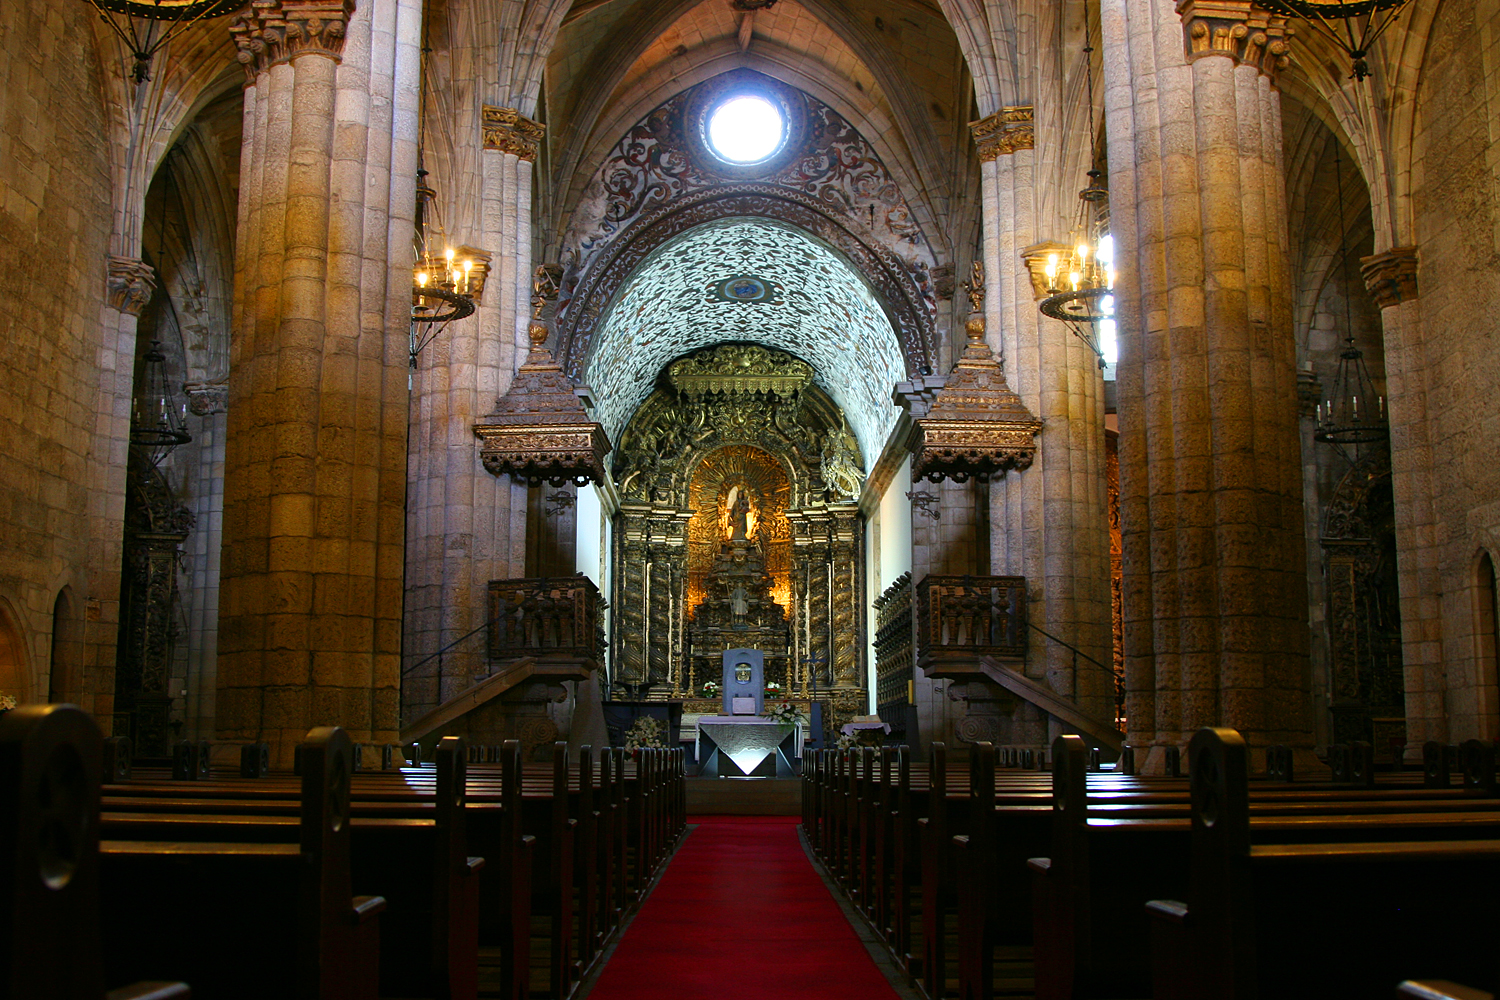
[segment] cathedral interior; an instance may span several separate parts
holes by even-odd
[[[7,0],[0,11],[0,271],[6,309],[0,365],[0,698],[76,704],[152,760],[180,741],[265,742],[281,768],[310,727],[340,725],[358,742],[389,745],[451,733],[537,752],[610,740],[607,706],[679,704],[689,717],[713,713],[725,650],[763,651],[767,691],[837,727],[878,716],[902,744],[1041,748],[1066,731],[1156,771],[1204,725],[1312,753],[1363,739],[1387,762],[1439,742],[1500,738],[1495,560],[1500,559],[1500,343],[1489,307],[1500,302],[1500,97],[1489,2],[1414,0],[1358,52],[1279,3],[1099,0]]]

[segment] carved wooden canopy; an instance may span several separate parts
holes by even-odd
[[[974,307],[965,325],[969,342],[954,369],[933,395],[931,378],[896,385],[895,398],[915,419],[916,439],[912,463],[913,481],[924,477],[935,483],[946,477],[962,483],[971,477],[984,481],[1011,470],[1025,470],[1032,463],[1036,448],[1034,437],[1043,428],[1005,381],[1002,365],[984,340],[984,319],[980,309],[984,295],[982,271],[976,262],[969,294]]]
[[[495,411],[475,424],[474,431],[481,440],[480,455],[485,468],[494,475],[509,474],[534,486],[546,481],[557,487],[570,481],[578,485],[605,481],[604,459],[612,447],[601,425],[588,417],[570,380],[543,345],[549,331],[539,316],[547,298],[556,296],[555,286],[544,268],[539,268],[533,302],[538,313],[528,328],[532,346],[527,360],[517,372],[506,395],[499,400]]]

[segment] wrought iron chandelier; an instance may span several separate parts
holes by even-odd
[[[1068,247],[1039,247],[1045,254],[1040,285],[1045,294],[1038,304],[1042,314],[1063,321],[1098,356],[1100,369],[1108,366],[1105,346],[1114,342],[1114,303],[1113,288],[1115,277],[1113,237],[1109,234],[1108,190],[1102,183],[1103,174],[1093,166],[1097,161],[1097,142],[1093,106],[1091,29],[1086,4],[1084,10],[1084,56],[1091,169],[1087,172],[1088,184],[1079,193],[1080,202]]]
[[[490,256],[468,247],[453,248],[447,241],[435,203],[436,192],[427,182],[428,173],[425,168],[425,146],[427,59],[430,49],[426,35],[428,27],[424,20],[420,70],[418,166],[417,172],[412,299],[409,335],[409,366],[415,370],[420,352],[444,330],[450,322],[472,315],[475,310],[475,300],[481,296]]]
[[[1371,74],[1366,56],[1377,40],[1397,19],[1410,0],[1358,0],[1354,2],[1327,2],[1323,0],[1259,0],[1269,9],[1284,16],[1299,18],[1342,50],[1351,60],[1351,79],[1362,81]]]
[[[245,0],[86,0],[129,50],[134,59],[132,77],[138,84],[150,80],[150,62],[153,56],[173,38],[201,20],[229,15],[245,6]],[[143,28],[138,28],[137,20],[146,22]]]
[[[1344,226],[1342,170],[1338,144],[1335,137],[1334,151],[1340,235],[1340,270],[1344,280],[1344,319],[1345,347],[1341,354],[1332,394],[1315,408],[1315,440],[1334,445],[1351,463],[1357,459],[1359,446],[1379,443],[1387,439],[1389,432],[1383,396],[1377,394],[1360,350],[1355,344],[1351,316],[1347,260],[1347,231]]]
[[[436,192],[425,184],[425,170],[419,170],[415,239],[409,352],[410,366],[416,368],[418,355],[450,322],[467,317],[475,311],[475,299],[481,294],[489,257],[465,247],[455,249],[447,243],[432,203]]]
[[[178,403],[171,390],[165,374],[165,358],[159,341],[154,341],[144,357],[144,369],[140,390],[132,400],[132,417],[129,435],[130,442],[154,469],[173,449],[192,440],[185,426],[186,402]]]

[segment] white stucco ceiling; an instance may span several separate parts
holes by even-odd
[[[660,247],[629,279],[597,329],[584,377],[597,401],[596,414],[613,442],[618,440],[629,419],[654,388],[656,376],[667,362],[698,348],[726,341],[754,342],[790,352],[813,365],[816,382],[843,410],[870,470],[899,411],[890,403],[892,384],[905,378],[905,369],[893,325],[860,275],[827,245],[800,230],[759,219],[731,219],[693,229]],[[715,297],[710,289],[730,277],[756,276],[776,285],[775,302],[737,302]]]

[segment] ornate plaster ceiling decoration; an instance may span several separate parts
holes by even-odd
[[[696,349],[725,341],[754,342],[786,351],[811,363],[816,383],[843,409],[868,467],[878,455],[899,412],[890,400],[892,385],[907,378],[902,353],[890,320],[865,282],[837,253],[804,232],[759,219],[734,219],[693,229],[664,245],[629,278],[598,328],[583,377],[598,401],[596,415],[613,441],[655,386],[658,373],[670,361]],[[782,304],[747,304],[707,297],[705,288],[728,277],[750,274],[775,284]]]
[[[593,256],[648,212],[703,190],[752,180],[771,188],[783,188],[813,197],[869,242],[887,249],[910,271],[931,310],[935,301],[930,276],[935,258],[894,177],[859,130],[830,107],[797,89],[750,70],[735,70],[680,93],[650,113],[622,138],[595,174],[573,217],[563,244],[575,257],[576,270],[583,271]],[[773,102],[787,114],[785,148],[759,163],[740,166],[725,163],[706,146],[703,124],[721,102],[748,95]],[[565,287],[559,307],[565,310],[572,289]]]

